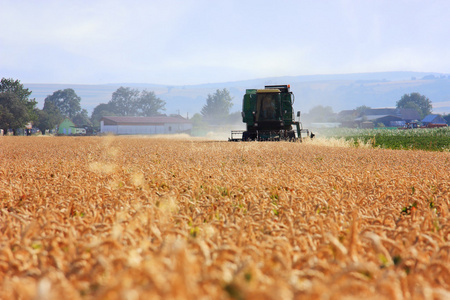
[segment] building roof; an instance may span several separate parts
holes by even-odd
[[[76,126],[70,119],[66,117],[59,125],[59,127],[63,127],[65,125],[68,127],[76,127]]]
[[[445,118],[444,120],[440,115],[436,114],[429,114],[421,121],[424,123],[431,123],[442,124],[446,124]]]
[[[401,120],[403,119],[397,116],[391,115],[365,115],[367,116],[360,117],[355,119],[355,121],[373,121],[381,119],[388,118],[392,120]]]
[[[139,117],[117,116],[104,116],[101,120],[105,122],[105,125],[160,125],[170,123],[192,123],[188,120],[180,116],[165,116],[143,117]]]
[[[396,115],[396,109],[394,108],[370,108],[363,111],[366,116],[371,115],[385,115],[383,116],[390,115]]]
[[[388,115],[397,116],[405,120],[416,120],[420,119],[420,115],[417,110],[409,108],[375,108],[373,109],[368,109],[364,111],[365,116],[366,115]]]

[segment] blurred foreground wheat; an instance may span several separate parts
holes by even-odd
[[[379,299],[450,299],[450,153],[332,147],[303,143],[238,143],[120,137],[59,137],[43,139],[36,137],[3,137],[0,141],[0,299]]]

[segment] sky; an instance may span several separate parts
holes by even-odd
[[[226,82],[268,77],[398,71],[436,72],[450,74],[450,0],[310,0],[273,1],[259,0],[128,0],[124,1],[106,0],[73,1],[27,0],[0,0],[0,77],[18,79],[23,83],[96,84],[119,83],[148,83],[170,85],[185,85]]]

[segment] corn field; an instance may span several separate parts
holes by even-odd
[[[0,137],[0,299],[311,299],[450,299],[450,153],[359,148],[316,143],[262,142],[235,143],[188,139],[107,136],[98,137]]]

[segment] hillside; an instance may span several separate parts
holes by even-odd
[[[191,116],[200,111],[205,102],[207,95],[213,93],[218,89],[227,88],[234,99],[233,111],[239,111],[241,107],[241,100],[246,88],[262,88],[267,84],[290,84],[296,98],[295,108],[307,113],[311,108],[317,105],[331,106],[335,112],[346,109],[350,109],[363,105],[374,107],[394,107],[396,103],[404,93],[418,92],[429,97],[433,104],[433,111],[437,113],[450,113],[450,75],[445,75],[434,73],[404,72],[382,72],[374,73],[331,75],[291,76],[272,78],[265,78],[242,81],[182,86],[131,83],[96,85],[61,84],[41,84],[23,83],[28,88],[33,92],[31,96],[38,100],[38,107],[42,108],[46,96],[50,95],[55,91],[71,87],[82,98],[81,105],[91,113],[98,104],[108,102],[111,98],[112,93],[121,86],[154,91],[157,96],[166,101],[166,114],[178,113]]]

